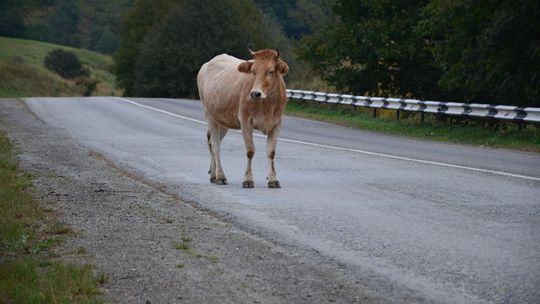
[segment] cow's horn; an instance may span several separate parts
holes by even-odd
[[[248,50],[252,56],[255,56],[255,52],[252,51],[248,45]]]
[[[280,53],[279,48],[275,48],[275,49],[277,53],[277,57],[279,58],[280,57]]]

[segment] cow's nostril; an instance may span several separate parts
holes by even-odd
[[[260,93],[262,92],[256,91],[252,91],[251,93],[251,97],[254,98],[260,98],[262,94]]]

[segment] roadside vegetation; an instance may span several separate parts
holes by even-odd
[[[87,87],[92,84],[88,78],[85,83],[76,83],[82,79],[65,79],[56,73],[46,68],[44,61],[47,54],[58,49],[71,52],[77,56],[83,66],[96,82],[93,95],[121,95],[122,91],[116,88],[114,75],[109,70],[112,63],[111,57],[86,50],[71,48],[53,44],[28,40],[0,37],[0,82],[0,97],[78,96],[84,95]]]
[[[435,0],[409,1],[374,1],[334,0],[330,3],[333,18],[318,31],[302,40],[297,52],[320,76],[341,93],[360,95],[392,97],[405,97],[418,99],[515,105],[520,106],[540,106],[540,79],[538,75],[540,60],[537,43],[540,32],[540,2],[519,0],[509,1],[483,1],[467,0],[457,1]]]
[[[32,40],[37,40],[79,48],[83,48],[106,54],[112,54],[118,46],[119,42],[120,21],[122,14],[133,4],[133,0],[19,0],[1,0],[0,5],[0,36],[14,37]]]
[[[516,123],[497,120],[488,120],[472,118],[468,119],[455,117],[442,118],[433,114],[426,114],[425,121],[421,122],[419,113],[408,112],[402,111],[399,122],[395,117],[395,110],[378,110],[377,118],[373,118],[371,109],[359,107],[355,109],[349,106],[318,104],[292,100],[287,104],[286,113],[293,116],[319,120],[356,128],[396,135],[412,137],[436,141],[443,141],[492,147],[513,149],[540,153],[540,126],[528,124],[520,131]]]
[[[36,200],[32,194],[31,179],[30,175],[21,171],[15,159],[12,146],[4,133],[0,133],[0,303],[101,303],[99,286],[107,281],[107,277],[103,274],[97,274],[92,266],[68,264],[61,261],[58,249],[58,245],[62,243],[65,236],[75,233],[70,227],[58,222],[53,211],[46,208]],[[79,248],[75,254],[85,252],[84,248]]]

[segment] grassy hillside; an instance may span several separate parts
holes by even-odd
[[[74,52],[79,58],[82,64],[91,71],[91,76],[100,81],[96,91],[93,95],[121,95],[121,91],[115,88],[114,81],[114,75],[109,71],[109,67],[112,63],[111,57],[86,50],[73,48],[42,42],[20,39],[0,37],[0,82],[0,97],[56,96],[74,96],[81,95],[80,89],[73,81],[69,81],[46,69],[43,63],[44,58],[52,49],[61,48]]]

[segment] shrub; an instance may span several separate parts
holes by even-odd
[[[45,58],[44,61],[46,68],[58,74],[63,78],[68,79],[73,79],[77,77],[86,76],[86,77],[90,75],[90,71],[83,67],[79,59],[73,52],[67,51],[60,49],[55,49],[48,53]]]
[[[91,96],[91,95],[96,89],[99,82],[97,79],[89,77],[81,77],[77,78],[76,83],[78,85],[83,96]]]

